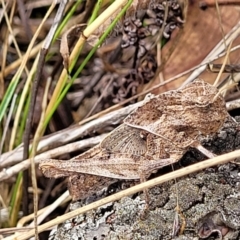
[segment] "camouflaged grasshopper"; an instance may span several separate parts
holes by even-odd
[[[69,189],[74,200],[90,195],[95,191],[113,182],[117,179],[145,181],[150,174],[157,170],[180,160],[183,155],[190,147],[194,147],[198,149],[210,158],[215,155],[202,147],[199,141],[200,136],[205,137],[215,133],[220,129],[228,115],[223,98],[219,94],[217,88],[201,80],[197,80],[180,90],[171,91],[155,96],[152,95],[145,100],[142,106],[138,108],[125,119],[124,123],[110,133],[99,145],[80,155],[67,161],[49,159],[41,161],[39,166],[45,176],[54,178],[61,177],[69,177]]]

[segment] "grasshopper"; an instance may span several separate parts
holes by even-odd
[[[163,167],[179,161],[184,154],[190,147],[194,147],[198,149],[211,159],[214,155],[202,146],[199,141],[200,136],[206,137],[215,133],[220,129],[228,115],[223,98],[219,94],[217,88],[201,80],[197,80],[189,84],[184,88],[179,90],[171,91],[155,96],[151,95],[146,98],[142,106],[138,108],[125,119],[124,123],[111,132],[100,144],[86,152],[68,161],[57,160],[49,159],[41,161],[39,166],[45,176],[50,177],[69,177],[69,189],[71,194],[75,200],[92,193],[98,189],[119,179],[144,181],[148,178],[150,174]]]

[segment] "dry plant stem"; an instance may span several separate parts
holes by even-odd
[[[23,154],[23,159],[27,159],[29,155],[29,150],[30,138],[32,122],[33,115],[35,104],[37,93],[38,88],[40,81],[41,74],[43,66],[42,64],[37,70],[36,77],[35,77],[31,92],[32,92],[27,120],[26,123],[26,127],[25,129],[23,143],[24,143]],[[28,190],[29,182],[28,171],[24,171],[26,172],[23,172],[23,192],[25,197],[23,199],[23,211],[24,215],[28,215]],[[43,52],[44,50],[42,49],[40,54],[39,61],[39,62],[44,61],[45,56]]]
[[[177,36],[173,41],[172,45],[169,50],[165,57],[162,59],[161,64],[157,69],[156,71],[153,79],[156,80],[154,79],[158,78],[160,71],[161,73],[163,69],[168,60],[171,56],[177,46],[178,43],[183,33],[183,29],[180,29],[178,34]],[[148,89],[149,92],[152,90]]]
[[[157,58],[158,68],[160,68],[162,63],[161,56],[162,56],[161,53],[161,40],[160,42],[158,41],[162,39],[162,38],[164,27],[165,26],[168,14],[168,6],[167,4],[165,10],[164,14],[164,18],[163,23],[158,36],[156,40],[154,45],[157,44]],[[161,72],[160,71],[158,75],[159,79],[159,82],[164,82],[163,75],[162,71]]]
[[[215,4],[218,18],[219,24],[221,31],[222,37],[225,45],[225,49],[227,49],[227,45],[225,41],[225,37],[222,23],[221,14],[220,13],[219,4],[217,0],[215,0]],[[229,62],[229,59],[228,60]]]
[[[217,86],[221,77],[225,67],[227,63],[228,60],[229,62],[229,57],[230,51],[232,44],[232,43],[231,41],[227,49],[227,53],[225,57],[221,68],[215,81],[214,82],[214,86]]]
[[[235,5],[239,5],[239,0],[218,0],[218,5],[225,6]],[[205,1],[201,1],[200,4],[199,2],[200,6],[207,7],[215,7],[216,5],[216,1],[214,0],[203,0]]]
[[[41,77],[42,71],[44,64],[46,54],[56,31],[57,27],[60,22],[61,18],[62,18],[65,7],[67,1],[65,0],[60,3],[53,25],[50,30],[48,34],[41,50],[38,65],[37,72],[34,81],[32,89],[32,93],[30,105],[29,112],[27,120],[25,133],[24,136],[24,158],[25,160],[28,156],[29,148],[29,142],[30,142],[29,138],[31,130],[32,120],[33,114],[36,98],[37,92]],[[56,1],[55,5],[58,2],[55,0]]]
[[[237,99],[226,103],[226,105],[229,111],[240,108],[240,99]]]
[[[84,30],[74,48],[69,58],[69,66],[73,62],[77,55],[78,57],[79,50],[85,42],[88,37],[97,29],[111,16],[122,7],[127,3],[127,0],[116,0],[99,16]],[[54,91],[51,99],[48,105],[46,115],[50,114],[51,109],[53,109],[53,107],[57,98],[58,98],[59,94],[62,90],[67,79],[67,72],[64,68],[59,78],[58,84],[57,85]]]
[[[59,224],[67,220],[72,218],[108,203],[118,200],[122,198],[136,193],[163,183],[171,180],[177,178],[182,177],[195,172],[200,171],[206,168],[212,167],[216,165],[223,164],[233,160],[240,156],[240,150],[237,150],[230,153],[225,154],[217,157],[194,164],[188,167],[183,168],[156,178],[143,183],[137,185],[128,189],[115,194],[75,210],[53,220],[39,226],[38,229],[39,233],[44,231],[44,230]],[[3,239],[4,240],[24,240],[29,238],[34,235],[34,230],[31,230],[26,233],[19,234],[17,235],[13,235]]]
[[[2,87],[1,86],[0,93],[0,99],[2,99],[4,95],[4,76],[2,70],[3,72],[6,66],[6,63],[8,51],[9,43],[9,31],[7,31],[5,36],[4,36],[5,38],[3,42],[2,49],[2,60],[1,69],[2,71],[0,73],[0,83]],[[15,3],[14,1],[11,7],[11,8],[10,20],[8,21],[12,22],[12,19],[14,15],[16,5],[16,1]],[[5,11],[4,10],[2,15],[4,15]],[[5,8],[6,10],[6,5]]]
[[[56,31],[58,25],[63,15],[64,9],[66,4],[66,0],[60,2],[60,4],[52,27],[49,32],[43,45],[43,47],[40,52],[40,54],[37,71],[36,76],[33,83],[31,100],[30,105],[29,112],[27,120],[25,133],[24,136],[24,158],[25,160],[28,156],[30,139],[29,138],[31,130],[32,120],[35,104],[37,92],[41,77],[41,76],[46,54]]]
[[[39,163],[40,160],[45,159],[54,158],[67,152],[71,152],[83,149],[92,147],[96,145],[103,140],[106,136],[106,134],[83,140],[76,142],[60,147],[54,149],[43,153],[38,155],[34,158],[35,163]],[[29,168],[30,164],[30,159],[28,159],[23,161],[13,166],[0,172],[0,181],[5,180],[19,173],[19,172]]]
[[[161,46],[159,43],[157,46],[157,60],[158,66],[161,66],[161,61],[162,55],[161,50]],[[164,79],[163,74],[164,73],[160,72],[158,78],[159,76],[159,81],[160,83],[164,82]]]
[[[0,229],[0,234],[7,234],[19,232],[25,232],[32,229],[33,228],[25,227],[20,227],[22,228],[15,227],[11,227],[13,228],[8,228]]]
[[[37,29],[29,45],[28,46],[26,53],[22,59],[21,64],[14,76],[11,83],[13,84],[18,83],[20,77],[25,67],[28,60],[29,55],[36,40],[39,34],[44,23],[49,16],[50,14],[53,10],[55,6],[55,2],[53,1],[50,7],[44,17],[41,23]],[[6,101],[9,102],[9,100]]]
[[[43,45],[44,50],[45,49],[49,49],[51,43],[58,26],[63,16],[64,12],[64,10],[68,1],[66,0],[61,0],[59,5],[58,10],[54,19],[54,21],[52,26],[47,36]],[[53,0],[57,3],[59,1],[57,0]]]
[[[46,209],[42,214],[38,216],[37,220],[37,224],[39,224],[50,214],[58,207],[62,204],[60,203],[66,202],[66,200],[70,201],[71,199],[70,194],[69,196],[69,191],[65,191],[61,196],[50,205],[46,208]],[[33,221],[30,225],[29,223],[29,227],[31,227],[35,224],[34,223]]]
[[[66,191],[54,202],[50,205],[43,208],[39,210],[38,210],[37,214],[38,218],[38,224],[40,224],[45,218],[47,216],[55,209],[61,205],[66,203],[70,201],[71,199],[71,198],[68,191]],[[33,219],[34,219],[34,214],[30,214],[30,215],[23,217],[18,221],[17,226],[18,227],[20,228],[27,224],[27,223]],[[33,228],[34,224],[34,222],[33,222],[29,224],[29,227]]]
[[[85,24],[77,24],[66,31],[62,36],[60,44],[60,50],[61,56],[62,54],[64,68],[68,71],[69,67],[69,52],[68,39],[70,34],[74,31],[79,32],[81,27],[82,29],[84,25],[85,26],[87,25]],[[68,74],[69,76],[69,71]]]
[[[202,153],[209,158],[213,158],[217,155],[214,154],[210,151],[209,151],[200,144],[196,144],[198,145],[193,146],[200,151]]]
[[[21,64],[19,68],[18,69],[17,73],[15,74],[14,79],[17,79],[17,77],[15,77],[21,75],[22,71],[26,64],[28,60],[28,58],[30,54],[34,43],[35,43],[37,36],[38,36],[41,29],[44,23],[54,8],[55,7],[55,3],[54,0],[50,7],[48,11],[45,15],[44,18],[39,26],[32,39],[29,45],[26,53],[22,59],[21,61],[20,59]]]
[[[39,64],[32,88],[32,93],[28,115],[26,123],[26,127],[24,135],[24,141],[23,139],[24,144],[23,157],[25,159],[27,159],[29,154],[29,147],[31,130],[33,114],[35,105],[38,88],[40,82],[41,76],[46,54],[53,38],[55,32],[62,16],[64,9],[65,5],[62,5],[67,1],[61,1],[56,17],[58,17],[57,19],[55,19],[53,27],[50,30],[49,34],[48,34],[41,50],[39,60]],[[28,172],[24,172],[23,175],[23,189],[25,197],[24,199],[23,197],[24,204],[22,205],[27,207],[23,207],[24,216],[28,214],[28,206],[27,189],[29,185],[28,182]],[[52,6],[58,2],[55,0],[53,4],[50,6]],[[60,15],[60,19],[59,19],[59,15]],[[36,235],[37,237],[37,232]]]
[[[10,226],[15,226],[17,218],[16,220],[16,216],[18,216],[19,212],[19,207],[17,203],[16,205],[18,206],[13,208],[12,209],[11,215],[9,220]],[[17,191],[15,199],[17,199],[19,202],[22,198],[23,194],[22,191],[23,193],[22,188],[22,181],[23,183],[22,177],[19,182],[19,187]]]
[[[13,128],[11,134],[10,142],[9,147],[9,151],[13,149],[16,138],[17,130],[18,130],[19,122],[21,117],[24,104],[28,93],[31,82],[36,70],[38,61],[39,59],[39,53],[35,59],[35,60],[28,76],[21,95],[17,110],[16,115],[14,119],[14,123]]]
[[[38,240],[38,231],[37,227],[38,225],[37,220],[38,202],[37,183],[35,168],[35,165],[34,158],[37,152],[37,146],[40,140],[41,136],[41,134],[40,134],[43,127],[44,120],[46,107],[47,103],[47,98],[51,80],[51,78],[48,78],[47,81],[43,98],[42,107],[42,112],[39,124],[34,137],[31,158],[30,157],[31,167],[31,173],[33,190],[33,194],[34,212],[34,220],[35,238]]]
[[[240,72],[240,65],[238,64],[226,64],[223,71],[225,73],[233,73]],[[220,70],[222,66],[222,64],[209,64],[208,67],[210,71],[214,73],[218,73]]]
[[[107,92],[108,89],[112,83],[114,79],[113,76],[112,76],[109,82],[106,86],[97,100],[93,106],[88,113],[86,117],[87,118],[92,115],[93,112],[104,96]]]
[[[33,214],[30,214],[21,218],[18,222],[16,226],[18,228],[22,228],[24,226],[35,217],[35,213],[31,213]],[[37,216],[38,216],[43,213],[47,210],[48,206],[46,207],[41,209],[37,211]],[[30,228],[33,229],[34,227],[34,223]]]
[[[182,28],[177,35],[173,41],[172,45],[169,50],[165,57],[162,59],[161,64],[157,69],[154,76],[154,80],[158,78],[159,75],[162,71],[169,58],[170,58],[176,47],[183,33],[183,28]],[[184,21],[186,21],[187,17],[188,4],[188,0],[184,0],[184,7],[183,11]],[[149,92],[151,91],[149,88]]]
[[[156,41],[154,45],[157,44],[158,44],[158,43],[161,39],[163,35],[164,27],[166,23],[168,15],[168,10],[169,12],[168,5],[169,4],[166,4],[164,13],[164,17],[161,29],[160,30],[159,35],[157,37]]]
[[[24,134],[23,142],[24,146],[23,151],[23,157],[24,159],[28,158],[30,138],[31,131],[32,121],[34,110],[37,94],[38,87],[40,82],[41,74],[43,67],[43,65],[39,66],[38,65],[36,76],[33,83],[31,91],[32,95],[31,96],[30,106],[29,108],[27,120],[26,124],[26,128]],[[42,49],[40,53],[39,62],[45,61],[44,60],[45,55],[44,54]],[[28,183],[27,186],[25,187],[28,187]]]

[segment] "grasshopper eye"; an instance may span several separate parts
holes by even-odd
[[[149,93],[145,96],[144,101],[148,101],[155,97],[155,95],[153,94]]]

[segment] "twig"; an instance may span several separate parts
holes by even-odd
[[[15,36],[13,32],[12,27],[10,23],[10,19],[8,18],[6,10],[6,6],[4,2],[4,0],[1,0],[3,8],[4,8],[4,12],[3,10],[5,18],[8,28],[9,33],[10,32],[12,37],[13,37],[12,40],[14,44],[14,48],[15,47],[17,52],[20,59],[22,59],[22,55],[17,42],[15,37],[14,36]],[[26,72],[28,75],[28,70],[26,66],[24,66]]]
[[[16,136],[18,132],[19,123],[22,116],[23,108],[28,94],[31,83],[37,67],[37,65],[39,58],[39,54],[38,54],[35,59],[29,74],[23,88],[22,93],[20,97],[20,101],[19,101],[14,120],[13,129],[12,129],[10,141],[9,146],[9,150],[12,150],[14,146],[16,138]]]
[[[39,224],[51,213],[63,202],[66,202],[66,200],[70,200],[71,198],[69,194],[69,191],[65,191],[61,196],[50,205],[47,208],[40,216],[38,216],[37,220],[37,224]],[[30,225],[29,223],[29,227],[31,227],[35,224],[34,223],[33,221]]]
[[[61,195],[55,202],[50,205],[43,208],[39,210],[38,210],[37,214],[38,218],[38,223],[42,223],[40,222],[44,219],[42,219],[42,216],[47,216],[45,215],[49,212],[50,213],[54,207],[58,204],[58,206],[59,206],[68,202],[72,199],[71,198],[67,190],[66,192]],[[23,217],[18,221],[17,226],[18,227],[20,228],[24,226],[30,221],[34,218],[34,214],[33,213],[31,214]],[[32,225],[32,223],[28,226]],[[59,201],[62,200],[62,202]],[[55,206],[52,206],[53,205]]]
[[[240,154],[240,150],[237,150],[230,153],[225,154],[217,157],[194,164],[188,167],[183,168],[156,178],[142,183],[112,195],[105,198],[97,201],[75,210],[39,226],[39,233],[44,231],[44,230],[59,224],[67,220],[94,209],[111,202],[116,201],[122,198],[136,193],[163,183],[169,181],[173,179],[182,177],[192,173],[200,171],[207,168],[212,167],[219,164],[223,164],[235,159],[239,157]],[[30,230],[29,232],[11,236],[3,239],[4,240],[24,240],[29,238],[33,236],[35,230]]]
[[[235,109],[239,109],[240,107],[240,99],[237,99],[226,103],[226,105],[228,109],[228,111],[234,110]]]
[[[227,53],[225,57],[224,56],[224,60],[221,68],[214,83],[214,86],[217,86],[219,82],[220,78],[221,77],[224,70],[225,66],[227,62],[228,60],[229,62],[229,58],[230,50],[232,45],[232,41],[230,42],[228,48],[226,45],[227,49],[225,49]],[[225,44],[225,41],[224,42]]]
[[[204,10],[209,7],[215,7],[216,5],[216,0],[204,0],[199,2],[199,7]],[[240,3],[239,0],[218,0],[218,5],[223,6],[239,6]]]
[[[32,227],[20,227],[22,228],[17,227],[14,227],[10,228],[6,228],[0,229],[0,234],[6,234],[18,232],[24,232],[32,229]]]

